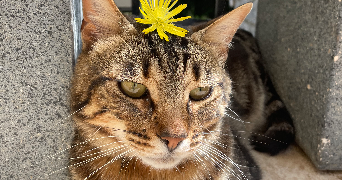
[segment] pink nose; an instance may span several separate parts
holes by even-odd
[[[165,137],[161,137],[161,139],[166,140],[165,142],[169,150],[169,151],[173,151],[178,145],[179,143],[185,139],[186,138],[181,138]]]

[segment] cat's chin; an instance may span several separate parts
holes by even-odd
[[[172,169],[174,168],[181,163],[186,160],[186,157],[182,156],[183,157],[171,155],[166,155],[168,156],[160,157],[141,157],[141,159],[143,163],[156,169]]]

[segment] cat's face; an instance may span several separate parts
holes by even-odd
[[[209,144],[216,141],[220,137],[221,127],[221,120],[229,103],[231,88],[231,83],[223,68],[224,62],[226,58],[227,46],[232,36],[214,40],[222,27],[211,27],[185,38],[171,37],[169,42],[160,39],[156,34],[144,35],[133,28],[119,13],[115,17],[120,19],[120,27],[103,28],[93,15],[88,17],[89,21],[83,32],[84,50],[79,59],[75,71],[72,92],[72,111],[78,111],[73,118],[81,136],[85,139],[111,137],[100,141],[92,141],[92,146],[102,151],[125,149],[127,157],[134,157],[141,160],[145,164],[157,169],[169,169],[194,158],[194,154],[205,144]],[[101,35],[101,29],[107,31],[111,28],[115,30],[111,33],[105,32]]]
[[[137,157],[141,158],[143,162],[156,168],[172,168],[179,163],[192,156],[197,147],[204,141],[214,141],[218,134],[209,131],[220,131],[220,121],[224,114],[229,99],[230,89],[230,81],[221,65],[211,56],[207,49],[196,44],[189,38],[179,38],[173,37],[169,43],[161,39],[155,35],[145,36],[112,37],[95,43],[93,48],[88,55],[88,63],[81,69],[93,69],[82,73],[91,78],[90,82],[82,82],[90,85],[85,89],[90,89],[89,101],[82,110],[81,113],[91,118],[85,118],[85,121],[98,127],[109,136],[115,136],[116,140],[129,147],[134,151]],[[100,79],[105,80],[94,86]]]

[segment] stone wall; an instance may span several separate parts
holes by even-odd
[[[342,170],[342,86],[341,21],[341,0],[330,0],[324,1],[316,0],[312,1],[282,0],[264,0],[259,2],[258,8],[257,29],[256,34],[267,68],[277,90],[293,118],[296,131],[296,141],[311,159],[318,168],[324,170]]]
[[[32,0],[22,1],[0,0],[0,83],[0,166],[0,179],[6,180],[25,179],[68,179],[66,168],[48,176],[52,171],[67,166],[67,154],[63,153],[59,156],[61,159],[47,157],[69,146],[72,135],[72,127],[68,115],[68,99],[69,83],[72,72],[73,46],[73,36],[71,22],[71,4],[69,0],[49,1],[38,1]]]

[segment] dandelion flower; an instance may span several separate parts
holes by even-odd
[[[184,37],[188,31],[180,27],[175,26],[173,23],[174,22],[182,21],[186,19],[191,18],[191,16],[183,17],[174,19],[173,17],[178,14],[188,6],[185,4],[181,4],[176,8],[170,11],[179,0],[175,0],[169,7],[171,0],[140,0],[141,6],[140,11],[145,19],[138,18],[134,19],[138,22],[144,24],[152,24],[149,28],[143,30],[144,33],[147,34],[157,29],[158,34],[160,38],[169,41],[168,36],[164,33],[167,32],[179,36]]]

